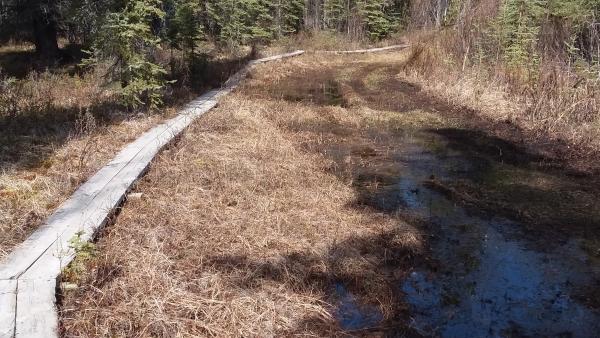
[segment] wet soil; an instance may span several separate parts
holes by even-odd
[[[419,88],[405,81],[399,76],[401,64],[367,64],[342,65],[289,76],[277,89],[266,93],[272,97],[315,105],[315,109],[330,106],[345,108],[348,114],[362,115],[359,124],[328,116],[325,108],[321,119],[288,126],[293,130],[310,135],[304,145],[307,151],[317,151],[332,161],[331,172],[355,187],[357,198],[355,204],[348,206],[370,212],[394,215],[418,226],[425,236],[427,251],[421,256],[395,262],[403,271],[386,280],[393,285],[394,299],[403,303],[400,318],[386,318],[376,299],[369,299],[369,294],[356,294],[357,287],[338,282],[331,286],[331,298],[340,327],[351,332],[378,332],[385,335],[413,335],[451,337],[516,337],[527,336],[594,337],[600,330],[600,188],[598,176],[576,170],[544,152],[534,152],[522,142],[514,141],[519,136],[501,137],[508,129],[492,130],[494,124],[470,119],[472,112],[462,112],[423,95]]]

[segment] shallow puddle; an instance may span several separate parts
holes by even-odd
[[[442,136],[430,131],[405,131],[393,137],[366,138],[374,142],[372,146],[339,144],[323,151],[351,173],[353,183],[360,195],[360,202],[382,212],[411,214],[426,221],[430,261],[417,267],[397,286],[409,305],[411,328],[421,335],[448,337],[497,337],[530,336],[591,337],[600,333],[600,313],[590,305],[597,301],[585,295],[595,294],[600,285],[600,269],[582,249],[583,239],[576,236],[561,238],[555,241],[538,240],[526,225],[491,212],[479,213],[432,187],[432,182],[450,182],[469,178],[474,183],[490,181],[500,165],[504,174],[501,179],[522,177],[523,169],[505,163],[490,161],[467,149],[461,151],[448,146],[449,141]],[[369,314],[351,301],[351,296],[336,289],[340,302],[338,318],[342,327],[354,329],[377,326],[373,321],[382,317],[376,312]]]
[[[336,283],[335,286],[334,296],[338,301],[337,306],[336,317],[342,329],[349,331],[366,329],[378,326],[383,319],[383,315],[377,307],[363,304],[351,293],[347,289],[343,283]]]

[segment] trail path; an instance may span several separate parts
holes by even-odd
[[[269,57],[253,61],[229,79],[221,89],[211,90],[188,104],[177,117],[155,127],[124,148],[115,158],[86,182],[64,203],[49,217],[47,221],[26,240],[12,251],[0,265],[0,337],[54,337],[58,335],[58,319],[56,311],[56,281],[61,272],[75,257],[75,253],[70,244],[71,239],[76,238],[80,241],[90,241],[123,201],[133,184],[145,173],[153,159],[162,149],[179,135],[196,119],[216,106],[219,99],[235,89],[254,65],[302,55],[304,51],[298,51]],[[355,51],[331,51],[331,53],[358,53],[377,52],[407,47],[405,46],[391,46],[389,47]]]

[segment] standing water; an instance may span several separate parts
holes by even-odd
[[[570,176],[558,169],[553,172],[547,168],[548,159],[528,153],[512,143],[475,130],[451,128],[430,130],[421,129],[429,123],[434,127],[456,125],[452,119],[438,118],[438,111],[449,109],[420,93],[418,88],[390,74],[398,74],[394,67],[383,64],[362,64],[350,77],[347,67],[312,72],[308,84],[306,72],[279,84],[272,94],[290,101],[309,101],[315,105],[369,108],[369,113],[356,114],[357,109],[336,110],[338,117],[331,116],[329,109],[317,110],[323,116],[312,124],[298,123],[291,126],[298,131],[315,133],[314,146],[336,163],[335,172],[346,177],[349,173],[362,210],[366,206],[378,213],[391,215],[423,225],[421,229],[427,249],[423,263],[407,263],[412,267],[408,272],[402,264],[396,287],[401,315],[394,314],[385,322],[385,316],[377,306],[363,305],[343,282],[336,282],[332,290],[337,306],[335,314],[341,329],[353,332],[364,330],[404,332],[443,337],[600,337],[600,201],[597,195],[598,187],[591,186],[586,178]],[[395,324],[396,317],[405,317],[405,305],[410,329],[406,331],[405,323]],[[344,79],[344,89],[352,95],[342,95],[342,87],[331,79]],[[412,262],[411,254],[401,254],[403,262]],[[323,80],[322,86],[310,87],[319,79]]]
[[[368,155],[371,164],[365,168],[353,169],[358,181],[363,177],[374,177],[381,168],[394,167],[397,171],[391,177],[379,178],[380,185],[375,192],[369,192],[362,202],[378,210],[413,214],[427,222],[431,259],[434,263],[415,268],[399,286],[410,309],[410,327],[421,335],[448,337],[495,337],[530,336],[597,337],[600,331],[600,314],[580,294],[598,288],[600,271],[582,249],[582,239],[576,237],[545,244],[532,237],[523,224],[491,213],[474,213],[437,189],[432,188],[432,182],[450,182],[467,178],[480,182],[496,178],[497,169],[492,165],[501,166],[505,177],[518,177],[516,167],[504,164],[493,164],[475,154],[449,147],[448,141],[435,132],[405,131],[401,137],[394,137],[393,144],[385,144],[385,138],[379,140],[380,149],[373,149]],[[347,328],[374,327],[373,316],[349,306],[347,301],[341,301],[341,324]],[[328,151],[340,162],[353,151],[344,145]],[[387,154],[379,158],[373,154],[377,152]],[[349,297],[343,289],[342,300]],[[354,319],[345,323],[344,318]]]

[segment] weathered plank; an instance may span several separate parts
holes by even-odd
[[[250,61],[249,65],[251,66],[257,64],[270,62],[287,58],[298,56],[304,54],[304,50],[298,50],[284,54],[276,55],[255,60],[251,61]]]
[[[28,238],[11,252],[0,266],[0,279],[14,279],[22,274],[53,244],[70,225],[81,223],[82,219],[98,195],[115,176],[128,164],[132,156],[166,129],[166,126],[161,125],[146,133],[124,149],[107,165],[101,169],[84,184],[65,202],[60,206],[54,214],[50,216],[46,223],[37,230]]]
[[[96,229],[104,224],[93,219],[94,213],[106,214],[104,208],[111,210],[121,202],[122,196],[97,197],[99,193],[106,189],[113,180],[135,159],[137,154],[143,151],[150,151],[154,155],[169,141],[195,118],[215,106],[216,102],[213,98],[216,93],[212,91],[193,101],[195,105],[190,107],[178,116],[160,125],[145,133],[118,153],[113,160],[100,170],[74,193],[71,198],[62,204],[47,222],[16,248],[11,253],[0,266],[0,279],[13,279],[23,274],[37,260],[54,245],[57,249],[52,253],[57,255],[57,250],[63,250],[68,242],[78,231],[85,230],[84,227],[74,229],[73,224],[85,224]],[[128,186],[132,184],[137,177],[130,181],[119,180]],[[75,230],[65,234],[69,227]],[[53,265],[52,267],[60,268],[61,265]],[[120,193],[122,190],[113,190]],[[157,145],[156,140],[161,140]]]
[[[14,335],[16,312],[16,310],[17,280],[0,280],[0,338],[12,338]]]
[[[392,50],[397,49],[402,49],[407,48],[410,46],[405,44],[406,45],[396,45],[384,47],[374,48],[368,49],[364,49],[345,51],[319,51],[322,53],[343,54],[355,54],[374,53]]]
[[[56,292],[56,279],[48,280],[18,280],[17,311],[15,326],[15,338],[41,338],[56,337],[58,330],[58,315],[55,308]]]
[[[99,227],[103,226],[108,214],[119,205],[131,186],[145,171],[155,156],[169,141],[189,124],[193,120],[188,118],[181,118],[167,122],[170,127],[139,151],[129,163],[119,171],[118,175],[107,184],[92,203],[81,216],[77,226],[70,227],[61,234],[58,239],[22,276],[26,278],[38,278],[38,276],[47,276],[58,275],[62,269],[71,261],[74,253],[68,246],[68,241],[75,236],[78,232],[82,232],[81,240],[90,240],[94,235]]]
[[[171,140],[193,121],[191,117],[181,116],[165,123],[169,126],[152,141],[144,146],[118,173],[103,189],[80,217],[78,221],[79,226],[72,226],[65,230],[57,239],[22,276],[26,278],[39,278],[39,276],[57,276],[60,272],[72,259],[74,254],[68,245],[68,241],[75,236],[78,232],[82,233],[81,240],[87,241],[93,237],[98,229],[103,225],[109,213],[120,204],[131,186],[146,170],[157,153]],[[208,105],[203,104],[197,114],[210,110],[215,103]]]

